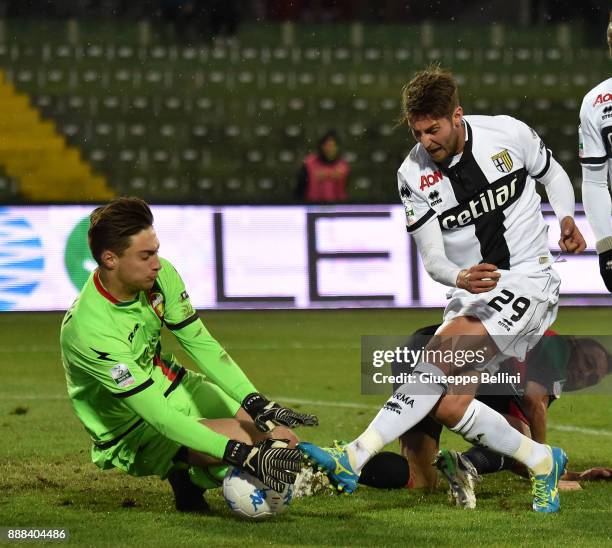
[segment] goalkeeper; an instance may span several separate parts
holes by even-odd
[[[300,453],[294,446],[297,440],[289,428],[301,425],[317,425],[317,417],[282,407],[264,398],[214,338],[210,335],[193,309],[181,278],[171,264],[158,256],[159,242],[153,227],[153,216],[147,204],[139,198],[120,198],[93,211],[90,217],[89,246],[98,266],[63,319],[61,330],[61,348],[69,395],[74,411],[92,438],[91,458],[102,469],[117,468],[135,476],[155,475],[168,479],[174,491],[176,508],[180,511],[206,512],[208,507],[203,497],[204,489],[220,485],[229,464],[243,469],[273,489],[282,490],[284,484],[293,484],[300,467]],[[161,326],[170,330],[205,375],[189,371],[182,367],[173,355],[161,350]]]

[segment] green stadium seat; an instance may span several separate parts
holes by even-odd
[[[124,61],[130,61],[134,59],[136,54],[135,48],[129,45],[121,45],[116,48],[115,53],[115,58]]]
[[[386,124],[381,124],[378,128],[378,132],[381,137],[383,138],[387,138],[393,136],[395,133],[395,128],[393,124],[389,123],[384,123]]]
[[[105,59],[107,56],[105,47],[101,45],[95,44],[91,44],[84,48],[84,54],[85,58],[90,59],[96,60]]]
[[[380,110],[387,112],[398,112],[400,107],[398,100],[391,98],[383,98],[380,102]]]
[[[303,126],[296,124],[285,126],[283,130],[284,137],[291,140],[302,139],[304,132]]]
[[[555,155],[562,164],[566,164],[577,160],[577,152],[574,150],[565,149],[561,149],[558,153],[555,153]]]
[[[156,149],[151,152],[150,157],[151,161],[159,166],[166,166],[171,161],[172,157],[171,153],[165,149]]]
[[[561,127],[561,134],[568,137],[573,137],[577,136],[577,128],[578,124],[577,123],[575,124],[563,124]]]
[[[226,138],[233,139],[239,138],[242,135],[243,131],[241,127],[235,124],[228,124],[223,129],[223,133]]]
[[[122,68],[113,71],[111,76],[114,83],[118,84],[122,86],[127,85],[133,86],[136,78],[136,74],[130,69],[126,68]]]
[[[359,159],[359,155],[356,151],[348,149],[344,151],[343,156],[346,161],[350,164],[352,164],[356,163]]]
[[[171,115],[173,116],[179,114],[181,117],[183,114],[182,109],[183,111],[184,102],[182,98],[177,96],[172,95],[163,98],[163,100],[161,104],[164,115]]]
[[[300,97],[293,97],[288,100],[287,105],[289,111],[299,113],[303,113],[307,105],[305,99]]]
[[[93,127],[93,132],[94,136],[99,137],[106,138],[117,135],[117,129],[115,125],[107,122],[98,122]]]
[[[406,62],[412,60],[412,52],[410,49],[402,47],[394,50],[393,55],[394,60],[401,63]]]
[[[377,83],[377,77],[375,74],[368,72],[364,72],[357,75],[357,83],[359,88],[374,87]]]
[[[158,135],[164,140],[170,140],[175,141],[178,135],[179,131],[177,126],[173,124],[165,123],[164,125],[158,126]]]
[[[122,115],[122,98],[118,96],[114,95],[108,95],[101,98],[99,102],[99,111],[102,116],[107,117],[115,118]]]
[[[380,150],[375,150],[371,153],[370,158],[373,163],[378,164],[387,163],[388,161],[388,154],[386,151]]]
[[[570,98],[565,98],[562,102],[563,108],[570,111],[578,111],[580,104],[579,99],[578,99],[574,97],[568,97]]]
[[[22,69],[17,71],[14,75],[15,82],[18,86],[24,84],[28,85],[34,83],[36,78],[36,74],[35,71],[28,69]]]
[[[360,113],[367,113],[365,112],[373,113],[372,107],[367,99],[359,97],[352,100],[351,103],[352,109]]]
[[[334,72],[328,76],[328,82],[330,86],[335,87],[346,88],[349,84],[349,79],[348,74],[340,72]]]
[[[276,157],[280,164],[291,165],[297,163],[297,158],[296,154],[294,150],[286,149],[281,149],[278,153]]]
[[[246,151],[244,158],[245,162],[248,167],[253,166],[264,165],[266,158],[266,154],[264,150],[258,149],[250,149]]]
[[[190,132],[192,140],[197,141],[208,141],[210,132],[207,126],[203,124],[196,124],[190,127]]]
[[[126,125],[125,132],[125,136],[129,141],[134,139],[139,140],[145,138],[148,134],[148,129],[146,124],[142,123],[131,123]]]
[[[127,187],[127,194],[132,194],[141,196],[146,195],[147,192],[152,186],[149,180],[145,177],[141,175],[137,175],[128,179],[126,187]]]
[[[317,108],[324,113],[330,113],[335,110],[337,106],[337,102],[334,98],[328,97],[323,97],[318,101]]]
[[[361,121],[357,121],[350,124],[348,128],[348,133],[351,138],[357,138],[361,137],[365,134],[366,130],[365,126]]]
[[[164,78],[163,72],[161,70],[153,69],[149,69],[144,71],[143,77],[143,81],[146,85],[153,86],[159,86],[163,84]]]
[[[572,84],[578,87],[586,87],[589,83],[589,79],[585,74],[581,73],[576,73],[572,75],[571,80]]]
[[[365,49],[363,53],[363,61],[369,63],[373,63],[377,65],[383,62],[383,51],[379,48],[375,48],[371,47]]]
[[[147,57],[151,59],[158,60],[164,60],[168,59],[169,55],[169,48],[162,46],[154,46],[147,51]]]
[[[11,56],[10,53],[10,48],[5,44],[0,43],[0,64],[3,66],[7,66],[10,61]]]
[[[155,200],[161,202],[179,202],[183,201],[190,191],[190,186],[187,180],[174,174],[165,174],[158,179],[153,195]]]
[[[95,148],[90,150],[87,156],[88,161],[96,168],[102,170],[106,167],[109,160],[109,154],[107,150],[99,148]]]
[[[276,187],[276,183],[274,179],[270,177],[261,177],[256,179],[256,183],[255,184],[256,188],[264,192],[269,192],[273,191]]]
[[[67,122],[59,125],[60,132],[71,142],[79,141],[83,139],[84,135],[84,125],[81,123],[71,122]]]
[[[259,124],[254,126],[252,130],[254,136],[258,142],[266,142],[272,135],[272,130],[273,132],[272,126],[263,124]]]
[[[243,190],[246,186],[244,181],[238,177],[230,177],[224,181],[224,187],[227,191],[234,192],[234,193]]]
[[[491,102],[489,99],[483,98],[478,98],[474,101],[473,105],[474,111],[484,114],[488,112],[491,108]]]
[[[511,77],[511,83],[513,87],[522,87],[526,86],[529,82],[529,77],[527,74],[523,73],[519,73],[517,74],[513,74]]]
[[[18,199],[19,195],[19,185],[17,181],[3,173],[0,173],[0,203],[10,203],[14,202]]]
[[[332,49],[332,61],[335,67],[339,64],[347,64],[352,62],[352,51],[345,47],[340,47]]]
[[[65,44],[60,44],[55,47],[54,52],[54,58],[61,60],[75,60],[77,57],[77,48],[71,45]]]
[[[271,50],[271,60],[283,63],[289,62],[291,59],[291,54],[290,50],[284,47],[277,47]]]
[[[194,186],[198,189],[202,191],[210,191],[214,186],[214,182],[212,178],[208,177],[202,177],[197,179]]]
[[[31,102],[34,107],[38,109],[46,116],[52,116],[58,114],[60,102],[57,96],[48,94],[42,94],[38,95],[34,95],[31,99]]]

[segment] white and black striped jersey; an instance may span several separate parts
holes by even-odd
[[[494,264],[501,269],[509,269],[525,263],[541,264],[551,259],[547,239],[547,227],[540,209],[540,199],[535,188],[535,180],[545,175],[550,166],[551,154],[535,131],[519,120],[508,116],[464,116],[466,141],[463,152],[455,156],[448,166],[435,163],[421,144],[416,144],[398,170],[398,185],[401,198],[406,210],[408,233],[415,233],[429,222],[438,222],[441,228],[446,256],[458,266],[464,268],[483,262]]]
[[[580,111],[579,142],[579,159],[581,164],[590,165],[601,165],[608,162],[608,173],[612,173],[612,77],[599,84],[586,94],[583,100]]]

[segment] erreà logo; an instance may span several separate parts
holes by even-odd
[[[612,93],[607,93],[605,94],[599,94],[593,104],[593,106],[594,106],[605,103],[609,101],[612,101]]]
[[[420,186],[420,190],[423,191],[428,188],[440,182],[443,178],[441,171],[437,170],[431,174],[425,175],[421,175]]]
[[[434,189],[428,196],[429,201],[430,199],[430,204],[431,206],[436,205],[442,202],[442,200],[438,191]]]
[[[443,229],[448,230],[462,227],[472,223],[479,218],[498,209],[501,209],[513,202],[519,197],[523,190],[525,181],[523,177],[520,181],[515,174],[511,180],[507,181],[503,178],[491,185],[473,199],[447,211],[440,217],[440,224]]]

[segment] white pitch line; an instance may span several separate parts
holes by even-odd
[[[579,427],[571,425],[556,424],[552,424],[547,427],[554,430],[569,432],[573,432],[590,435],[605,436],[612,436],[612,431],[607,430],[603,429],[596,429]]]
[[[306,399],[273,396],[271,399],[294,404],[341,408],[350,409],[361,409],[374,411],[380,409],[379,405],[360,404],[355,402],[333,401]],[[587,435],[612,437],[612,431],[604,429],[585,428],[572,425],[556,424],[549,424],[548,428],[555,430],[566,432],[573,432]],[[67,395],[54,394],[40,395],[11,395],[0,394],[0,401],[4,400],[23,401],[50,400],[68,400]]]

